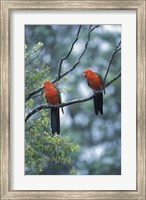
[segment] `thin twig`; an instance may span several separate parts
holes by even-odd
[[[26,115],[25,122],[34,114],[39,111],[43,109],[55,108],[59,108],[74,104],[78,103],[82,103],[90,100],[93,99],[94,95],[95,96],[95,94],[91,96],[90,97],[81,99],[77,99],[64,103],[56,105],[52,105],[50,104],[44,105],[44,104],[37,107],[30,112]],[[107,87],[121,76],[121,73],[120,73],[117,75],[104,86]],[[102,90],[98,91],[101,92],[101,91]],[[98,92],[97,90],[96,94]]]
[[[105,84],[105,88],[109,86],[110,84],[111,86],[111,82],[112,83],[116,80],[121,77],[121,72],[118,74],[112,79],[107,83]]]
[[[84,54],[87,49],[90,38],[91,32],[93,31],[101,25],[99,25],[94,27],[91,29],[90,27],[90,30],[88,34],[87,40],[85,44],[85,47],[82,53],[79,57],[78,59],[80,62],[80,60]]]
[[[90,26],[90,31],[92,31],[100,26],[101,25],[97,25],[92,28]]]
[[[43,90],[43,87],[38,88],[37,90],[35,90],[28,94],[26,98],[25,97],[25,102],[29,100],[31,97],[32,99],[32,95],[33,97],[36,93],[37,94]]]
[[[31,97],[34,98],[35,98],[43,94],[43,90],[41,90],[40,93],[39,93],[35,95]]]
[[[101,25],[96,26],[93,30],[93,28],[90,30],[89,30],[86,43],[85,44],[84,48],[82,52],[75,63],[74,64],[70,69],[61,75],[59,76],[61,77],[58,77],[51,82],[54,83],[58,81],[69,73],[76,68],[77,65],[79,64],[82,57],[85,53],[87,49],[90,38],[91,33],[94,29],[95,31],[95,28],[97,28]]]
[[[111,66],[111,64],[116,53],[120,50],[122,49],[118,47],[121,45],[121,40],[116,47],[113,53],[112,54],[111,58],[110,59],[108,67],[105,75],[103,83],[104,83],[105,86],[106,79],[109,71],[109,70]]]
[[[71,45],[70,49],[66,56],[61,59],[59,65],[58,78],[60,78],[62,65],[63,61],[67,59],[71,53],[75,44],[79,38],[79,34],[81,29],[81,24],[78,29],[77,34],[75,39]]]

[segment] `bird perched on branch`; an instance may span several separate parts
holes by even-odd
[[[43,84],[44,94],[46,99],[48,103],[54,105],[61,104],[61,97],[59,89],[54,86],[50,81],[45,81]],[[51,124],[52,134],[54,135],[56,132],[59,136],[60,132],[60,115],[59,108],[51,108]],[[63,109],[62,107],[62,111],[63,113]]]
[[[93,91],[95,95],[93,99],[94,103],[94,106],[95,114],[98,115],[98,113],[103,114],[103,94],[101,90],[103,87],[103,81],[101,75],[98,74],[94,72],[90,69],[85,69],[83,72],[84,76],[87,80],[87,82],[89,86]]]

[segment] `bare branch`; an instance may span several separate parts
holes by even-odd
[[[46,104],[45,106],[44,104],[39,106],[34,109],[29,113],[26,115],[25,122],[34,114],[39,111],[43,109],[56,108],[64,107],[70,105],[77,103],[79,103],[87,101],[93,98],[94,96],[93,94],[91,97],[82,99],[76,99],[69,102],[56,105]]]
[[[41,87],[39,88],[36,90],[35,90],[28,94],[26,98],[25,97],[25,102],[31,98],[33,98],[31,97],[37,94],[43,90],[43,87]]]
[[[89,29],[89,30],[86,43],[85,44],[84,48],[82,52],[75,63],[74,64],[70,69],[61,75],[59,76],[61,77],[58,77],[54,80],[51,82],[54,83],[58,81],[69,73],[76,68],[77,65],[79,64],[82,57],[85,53],[87,49],[90,38],[91,32],[95,30],[95,28],[97,28],[101,25],[99,25],[91,29]]]
[[[43,94],[43,89],[40,91],[41,92],[35,95],[31,97],[34,98],[35,98]]]
[[[70,49],[67,55],[61,59],[59,65],[58,78],[60,78],[62,65],[63,61],[67,59],[71,53],[75,44],[79,38],[79,34],[81,29],[81,24],[78,29],[77,34],[75,39],[71,45]]]
[[[103,83],[104,83],[105,86],[106,79],[109,71],[109,70],[111,66],[111,64],[116,53],[122,49],[118,47],[121,45],[121,40],[116,47],[110,59],[108,67],[105,75]]]
[[[88,34],[87,40],[85,44],[85,47],[81,55],[79,56],[78,61],[80,61],[80,60],[86,51],[87,49],[90,38],[91,32],[93,31],[101,25],[98,25],[94,27],[91,29],[90,27],[90,30]]]
[[[80,99],[76,99],[68,102],[56,105],[46,104],[45,106],[44,104],[37,107],[31,111],[31,112],[26,115],[25,122],[34,114],[39,111],[43,109],[55,108],[59,108],[74,104],[78,103],[82,103],[90,100],[94,98],[93,97],[96,95],[94,93],[93,95],[87,98]],[[120,73],[117,75],[104,86],[107,87],[112,83],[118,79],[121,75],[121,73]],[[101,91],[102,90],[98,91],[95,93],[101,92]]]
[[[94,29],[98,28],[100,25],[97,25],[92,28],[90,26],[90,30],[91,32],[95,30]]]
[[[105,88],[112,84],[113,82],[119,78],[120,78],[121,74],[121,72],[117,75],[111,80],[107,83],[105,84]]]

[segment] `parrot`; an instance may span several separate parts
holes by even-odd
[[[94,106],[95,114],[98,115],[98,113],[103,114],[103,95],[102,91],[97,93],[96,94],[96,90],[101,90],[103,87],[103,80],[101,75],[97,73],[96,73],[90,69],[85,69],[83,72],[84,77],[87,79],[88,86],[92,89],[95,95],[93,99],[94,103]]]
[[[47,81],[43,82],[43,85],[44,95],[46,99],[47,103],[54,105],[61,104],[62,100],[61,102],[61,97],[59,89],[54,86],[50,81]],[[52,133],[54,136],[57,132],[58,136],[60,133],[60,115],[59,108],[51,108],[51,125]],[[63,109],[62,107],[62,112],[64,113]]]

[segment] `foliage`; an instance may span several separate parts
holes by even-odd
[[[44,111],[41,111],[41,116],[31,123],[27,124],[26,128],[25,149],[26,174],[30,174],[37,175],[43,174],[44,170],[46,174],[53,173],[48,170],[50,169],[44,169],[50,166],[54,168],[59,166],[61,171],[61,167],[65,166],[67,168],[66,172],[72,175],[72,174],[76,173],[76,171],[71,160],[71,156],[77,151],[79,150],[79,146],[76,144],[72,142],[70,142],[68,137],[62,137],[58,135],[52,136],[50,132],[47,132],[47,131],[49,124],[48,117],[48,113]]]
[[[69,169],[70,169],[70,174],[71,174],[75,173],[71,163],[71,157],[72,153],[78,150],[80,146],[73,144],[75,143],[71,143],[67,137],[62,137],[57,135],[53,138],[51,135],[46,132],[42,133],[41,135],[37,133],[33,132],[31,132],[31,142],[27,144],[26,145],[26,168],[29,168],[29,174],[41,174],[43,173],[43,169],[49,165],[59,165],[59,166],[64,165]],[[50,172],[46,173],[49,174],[49,173]]]
[[[44,127],[48,128],[48,121],[46,116],[45,118],[45,113],[42,113],[42,116],[44,116],[43,120],[39,118],[30,126],[28,127],[26,136],[25,153],[26,170],[28,174],[42,174],[47,164],[52,165],[56,165],[60,164],[65,165],[69,168],[68,169],[72,170],[71,155],[71,154],[79,149],[79,146],[74,144],[75,143],[71,143],[67,137],[56,136],[54,137],[49,133],[43,130]],[[41,126],[38,125],[41,123]]]
[[[106,95],[104,95],[104,115],[95,116],[93,108],[93,104],[92,100],[81,104],[75,104],[64,108],[64,115],[61,114],[61,136],[52,137],[50,134],[50,119],[49,110],[42,110],[29,118],[25,127],[26,131],[25,138],[26,150],[25,154],[26,174],[85,174],[89,175],[98,174],[108,175],[121,173],[121,89],[120,78],[106,89]],[[25,30],[25,94],[27,96],[31,92],[41,86],[44,80],[54,80],[58,74],[60,59],[67,55],[71,45],[75,38],[79,25],[26,25]],[[62,92],[62,101],[65,102],[78,98],[88,97],[92,92],[83,76],[83,70],[89,67],[104,76],[108,66],[110,58],[117,44],[119,43],[121,36],[120,26],[116,25],[102,25],[93,31],[91,35],[87,50],[76,68],[57,83]],[[73,50],[68,59],[63,62],[61,74],[71,67],[76,61],[80,53],[83,49],[88,36],[89,26],[83,25],[80,33],[78,42],[74,46]],[[119,73],[121,66],[121,55],[119,51],[114,58],[109,72],[106,81],[110,80]],[[39,105],[46,102],[42,93],[27,101],[25,106],[26,114],[34,108]]]

